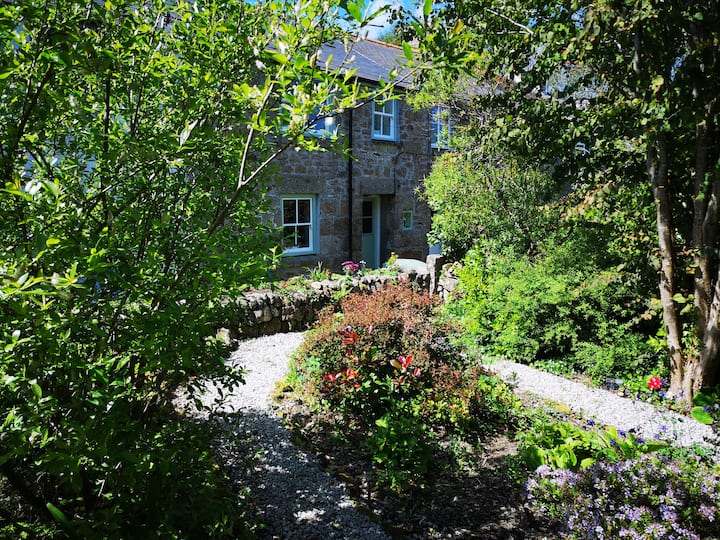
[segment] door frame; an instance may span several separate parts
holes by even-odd
[[[374,235],[374,240],[373,253],[374,261],[365,261],[370,268],[371,262],[375,262],[375,265],[371,267],[376,268],[380,266],[380,196],[362,196],[362,203],[368,202],[372,202],[372,233],[369,234]],[[361,247],[363,243],[364,234],[361,227]],[[361,218],[364,222],[365,216],[364,212],[361,212]]]

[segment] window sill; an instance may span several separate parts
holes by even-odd
[[[282,253],[282,257],[292,257],[312,255],[317,255],[317,252],[313,249],[293,249],[291,250],[286,250]]]
[[[396,144],[400,143],[398,138],[388,138],[384,137],[372,136],[371,139],[374,142],[389,143]]]

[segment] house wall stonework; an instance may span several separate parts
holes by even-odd
[[[433,154],[430,143],[429,116],[426,110],[416,111],[401,99],[397,101],[398,113],[398,141],[379,141],[372,138],[372,104],[365,105],[351,112],[340,115],[334,119],[345,146],[350,144],[349,130],[352,126],[352,154],[354,158],[350,168],[347,158],[339,152],[309,152],[288,150],[278,160],[280,180],[268,193],[276,210],[273,220],[279,226],[282,222],[280,197],[290,194],[311,194],[316,196],[319,214],[319,231],[317,250],[310,255],[284,257],[284,276],[299,273],[321,261],[326,267],[336,272],[341,270],[341,263],[348,259],[357,261],[361,259],[362,197],[378,197],[380,204],[380,264],[388,259],[393,251],[401,258],[425,259],[428,253],[427,236],[431,221],[429,209],[424,201],[419,200],[416,190],[430,170]],[[402,217],[404,211],[413,211],[413,226],[411,230],[403,230]],[[352,194],[350,190],[350,174],[352,174]]]

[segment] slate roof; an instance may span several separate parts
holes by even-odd
[[[323,46],[319,59],[322,64],[329,55],[332,55],[331,61],[328,67],[333,70],[343,67],[357,70],[355,76],[360,79],[371,82],[377,82],[381,80],[387,81],[391,70],[397,70],[398,87],[406,88],[413,83],[412,69],[407,67],[407,59],[402,48],[394,45],[370,39],[363,39],[352,44],[348,55],[342,42],[337,42]]]

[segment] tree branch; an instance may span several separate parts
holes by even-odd
[[[525,34],[534,35],[534,31],[527,26],[520,23],[501,13],[489,8],[486,8],[486,11],[494,15],[504,19],[523,30]]]

